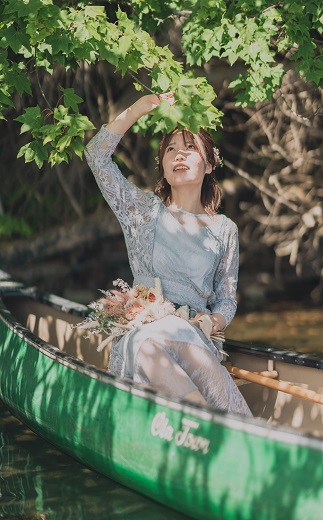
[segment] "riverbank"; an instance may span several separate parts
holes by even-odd
[[[236,315],[232,322],[226,330],[226,337],[242,341],[262,344],[280,349],[284,349],[295,350],[301,352],[323,354],[323,307],[306,308],[300,303],[295,303],[285,302],[273,304],[265,311],[254,311]]]

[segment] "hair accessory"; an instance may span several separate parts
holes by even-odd
[[[220,152],[218,148],[216,147],[214,147],[213,150],[215,162],[215,167],[222,166],[223,166],[223,159],[224,158],[220,157]]]

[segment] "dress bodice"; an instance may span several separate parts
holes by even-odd
[[[181,305],[187,304],[195,310],[199,310],[206,307],[212,291],[214,275],[223,251],[223,244],[212,232],[208,226],[194,226],[194,223],[190,223],[190,217],[185,223],[180,221],[166,208],[162,205],[157,223],[153,251],[153,264],[154,272],[161,280],[165,295],[172,301]],[[222,217],[217,215],[218,220],[222,222]],[[194,309],[198,299],[198,309]]]

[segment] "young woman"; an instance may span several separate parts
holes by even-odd
[[[155,193],[142,191],[124,178],[111,157],[121,137],[139,118],[159,105],[161,99],[156,95],[148,95],[141,98],[100,130],[87,146],[86,157],[103,195],[119,220],[124,234],[135,285],[143,284],[153,288],[155,278],[160,278],[163,295],[178,306],[189,305],[191,317],[197,318],[207,315],[212,324],[213,333],[224,329],[231,322],[236,310],[236,291],[238,267],[238,246],[237,227],[231,220],[216,212],[221,199],[214,172],[217,158],[211,136],[201,129],[197,135],[186,131],[175,131],[162,138],[159,151],[159,166],[161,177]],[[210,340],[191,322],[176,316],[168,316],[154,322],[143,325],[127,333],[112,347],[109,371],[115,375],[148,385],[169,396],[184,398],[192,402],[244,415],[250,415],[250,410],[228,372],[220,363],[222,359],[221,344]],[[163,96],[172,104],[173,99],[171,94]]]

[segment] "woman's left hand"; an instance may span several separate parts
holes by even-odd
[[[220,331],[225,328],[226,325],[225,318],[221,315],[217,313],[211,314],[204,313],[200,312],[201,313],[197,313],[193,320],[197,320],[201,317],[205,315],[209,317],[212,323],[212,328],[211,335],[216,333],[216,332]]]

